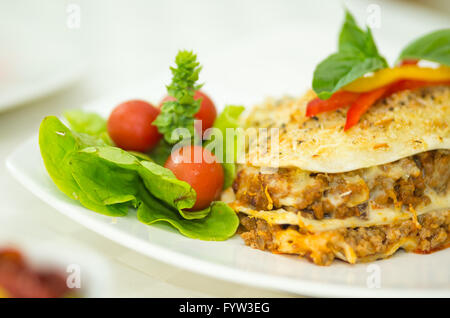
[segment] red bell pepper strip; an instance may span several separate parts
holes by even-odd
[[[397,92],[405,90],[412,90],[427,86],[450,85],[450,81],[433,81],[407,80],[400,80],[383,87],[364,93],[358,93],[346,91],[339,91],[335,93],[327,100],[323,100],[316,98],[308,103],[306,111],[306,116],[311,117],[323,112],[332,111],[350,105],[347,115],[346,123],[344,129],[345,131],[356,125],[363,114],[378,100],[389,96]],[[415,64],[418,62],[414,60],[404,60],[403,64]]]
[[[398,64],[403,65],[417,65],[419,61],[420,60],[414,59],[407,59],[403,60]]]
[[[363,114],[380,98],[385,94],[389,86],[385,86],[380,88],[379,88],[369,92],[363,93],[352,103],[347,113],[347,117],[345,126],[343,131],[345,131],[356,125]]]
[[[348,110],[346,124],[344,129],[345,131],[349,129],[356,124],[357,124],[360,118],[378,99],[382,98],[387,97],[397,92],[405,90],[412,90],[428,86],[446,85],[450,85],[450,81],[440,81],[432,82],[428,81],[412,80],[401,80],[391,84],[372,91],[366,93],[362,93],[357,100],[355,100]]]
[[[325,100],[319,99],[321,98],[316,98],[310,101],[307,106],[306,113],[306,117],[311,117],[323,112],[332,111],[349,105],[357,99],[360,94],[346,91],[340,91],[333,94],[329,99]]]

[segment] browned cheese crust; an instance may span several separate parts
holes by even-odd
[[[311,118],[305,116],[307,104],[316,95],[311,92],[299,99],[285,98],[277,101],[269,100],[253,109],[244,122],[244,128],[278,128],[278,130],[268,129],[267,140],[277,139],[276,143],[266,143],[264,138],[250,138],[253,134],[249,131],[249,148],[254,150],[248,152],[246,159],[247,165],[262,167],[273,167],[274,163],[279,167],[296,167],[306,171],[338,173],[384,164],[430,150],[450,148],[450,86],[425,87],[412,91],[407,90],[399,92],[379,101],[364,114],[358,124],[345,132],[346,109],[322,113]],[[262,151],[256,151],[261,144],[265,146]]]

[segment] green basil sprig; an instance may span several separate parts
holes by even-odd
[[[358,27],[354,18],[347,10],[344,24],[341,30],[339,38],[338,52],[329,56],[315,68],[312,86],[314,90],[321,99],[328,99],[335,92],[344,86],[363,76],[367,73],[388,67],[388,65],[384,57],[379,54],[370,29],[369,28],[365,31]]]
[[[436,31],[427,34],[415,40],[406,46],[402,51],[399,56],[398,61],[409,59],[426,60],[439,63],[445,65],[450,66],[450,29],[444,29]]]
[[[178,128],[187,128],[192,137],[194,134],[194,116],[200,108],[201,100],[194,98],[195,91],[200,89],[202,85],[196,84],[201,70],[201,66],[197,60],[197,56],[192,51],[179,51],[175,59],[176,67],[171,67],[173,77],[171,84],[167,86],[167,91],[175,100],[165,102],[161,108],[161,112],[152,124],[157,126],[159,132],[164,135],[164,140],[169,144],[174,144],[181,140],[182,136],[173,136],[173,131]]]

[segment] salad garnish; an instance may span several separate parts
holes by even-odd
[[[177,68],[172,68],[173,79],[167,90],[175,100],[166,101],[160,110],[147,102],[139,100],[128,101],[119,105],[111,114],[107,121],[97,114],[76,110],[65,112],[65,118],[70,128],[55,116],[48,116],[42,121],[39,132],[39,145],[46,169],[58,188],[69,197],[80,202],[86,208],[108,216],[118,217],[127,215],[132,207],[137,209],[137,219],[146,224],[151,224],[161,222],[169,224],[185,236],[205,240],[224,240],[234,235],[239,223],[236,213],[225,203],[217,200],[224,184],[229,184],[234,176],[234,162],[221,164],[219,160],[197,140],[185,141],[181,150],[191,147],[200,148],[203,154],[208,154],[213,159],[210,163],[203,160],[199,164],[194,162],[180,163],[173,160],[177,152],[171,152],[171,144],[178,140],[172,138],[172,132],[177,128],[185,128],[194,133],[194,120],[205,99],[196,99],[195,95],[201,85],[195,85],[200,69],[194,53],[186,51],[180,51],[176,58]],[[237,127],[237,119],[242,111],[242,106],[227,106],[213,123],[220,131]],[[224,145],[222,153],[228,152]]]

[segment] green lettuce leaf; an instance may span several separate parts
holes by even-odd
[[[228,140],[226,132],[227,128],[234,129],[239,128],[239,117],[245,108],[242,106],[228,105],[216,119],[213,125],[213,128],[218,129],[221,134],[212,136],[211,140],[205,143],[205,148],[213,142],[217,142],[216,145],[223,145],[221,156],[215,151],[215,155],[222,158],[218,158],[222,163],[225,178],[224,183],[224,189],[230,187],[236,175],[236,168],[235,163],[238,156],[238,135],[233,135],[233,140]],[[232,154],[232,162],[226,162],[227,153]]]
[[[65,111],[63,115],[70,125],[72,129],[76,131],[81,133],[85,133],[91,135],[98,135],[106,131],[106,120],[99,115],[95,113],[91,113],[76,109],[72,110]]]
[[[115,200],[121,200],[119,194],[129,201],[131,197],[136,195],[138,180],[142,181],[149,192],[155,197],[161,200],[169,206],[178,210],[184,215],[182,209],[186,209],[190,208],[195,204],[196,198],[196,194],[193,188],[187,183],[177,179],[170,170],[149,161],[141,161],[128,152],[116,147],[106,146],[101,147],[91,147],[83,149],[72,155],[70,163],[72,167],[72,173],[77,181],[84,180],[83,184],[88,186],[83,188],[86,192],[95,194],[96,197],[103,195],[100,199],[105,204]],[[112,199],[118,197],[118,199]]]
[[[233,235],[236,229],[238,221],[234,212],[226,204],[215,202],[206,210],[192,212],[184,210],[192,207],[196,200],[196,193],[186,182],[176,179],[171,171],[150,161],[141,160],[130,153],[121,149],[107,145],[102,139],[89,135],[72,131],[57,118],[53,116],[44,119],[40,126],[39,142],[42,156],[47,170],[50,176],[61,191],[73,199],[77,200],[88,209],[110,216],[123,216],[127,214],[130,207],[138,208],[138,215],[148,224],[165,221],[176,228],[183,234],[189,237],[207,240],[218,240],[225,239]]]
[[[176,179],[172,171],[154,163],[150,162],[142,161],[138,171],[146,187],[152,195],[168,204],[170,206],[178,210],[183,214],[182,210],[191,208],[195,204],[196,198],[196,192],[189,184],[183,181]],[[189,215],[189,212],[185,213]]]
[[[172,147],[171,145],[166,142],[162,139],[156,146],[149,154],[153,161],[158,164],[163,166],[167,160],[171,153]]]
[[[403,49],[399,56],[398,61],[406,59],[421,59],[439,63],[443,65],[450,66],[450,29],[444,29],[436,31],[427,34],[419,38],[407,45],[407,47]]]
[[[125,204],[109,205],[103,205],[93,200],[82,190],[73,176],[71,170],[70,161],[72,154],[83,148],[98,145],[104,145],[103,141],[95,139],[88,135],[78,134],[74,133],[67,127],[55,116],[48,116],[41,122],[39,133],[39,142],[41,154],[47,171],[57,187],[65,194],[71,198],[77,200],[87,208],[99,213],[111,216],[123,216],[127,214],[128,208]]]
[[[133,156],[123,153],[120,157],[116,156],[114,161],[108,160],[102,157],[99,152],[106,152],[111,149],[115,150],[118,148],[108,147],[99,148],[93,147],[89,147],[72,154],[69,162],[71,167],[71,172],[78,185],[92,201],[105,205],[110,205],[129,202],[131,206],[136,207],[138,202],[136,184],[140,182],[139,175],[131,168],[139,161]]]
[[[176,207],[192,207],[196,200],[195,192],[187,184],[174,178],[170,171],[151,162],[141,162],[121,149],[108,147],[90,147],[73,154],[71,161],[72,171],[81,188],[90,193],[90,200],[107,204],[130,202],[133,207],[138,207],[138,219],[147,224],[164,221],[172,225],[183,234],[189,237],[207,240],[218,240],[225,239],[233,235],[236,229],[236,214],[228,206],[221,202],[215,202],[208,208],[201,211],[189,212],[177,211]],[[178,198],[180,192],[186,192],[186,197]],[[186,184],[189,189],[185,189]]]
[[[72,129],[77,132],[93,136],[102,139],[105,143],[109,145],[113,145],[113,143],[109,136],[107,132],[107,125],[106,120],[99,115],[95,113],[87,112],[77,109],[69,110],[64,112],[64,117],[67,121]]]
[[[138,207],[137,216],[140,221],[149,225],[160,222],[168,223],[175,228],[182,234],[188,237],[204,240],[213,241],[218,241],[225,240],[233,236],[236,231],[239,224],[239,220],[236,214],[226,203],[218,201],[211,204],[210,213],[205,217],[201,219],[189,220],[183,218],[173,210],[166,207],[153,197],[147,192],[142,190],[143,203]]]
[[[339,38],[338,52],[331,55],[318,64],[314,72],[312,85],[313,89],[321,99],[328,99],[334,93],[341,88],[368,73],[373,72],[388,67],[386,60],[379,54],[370,29],[369,28],[365,31],[358,27],[354,18],[347,10],[344,24],[341,30]]]

